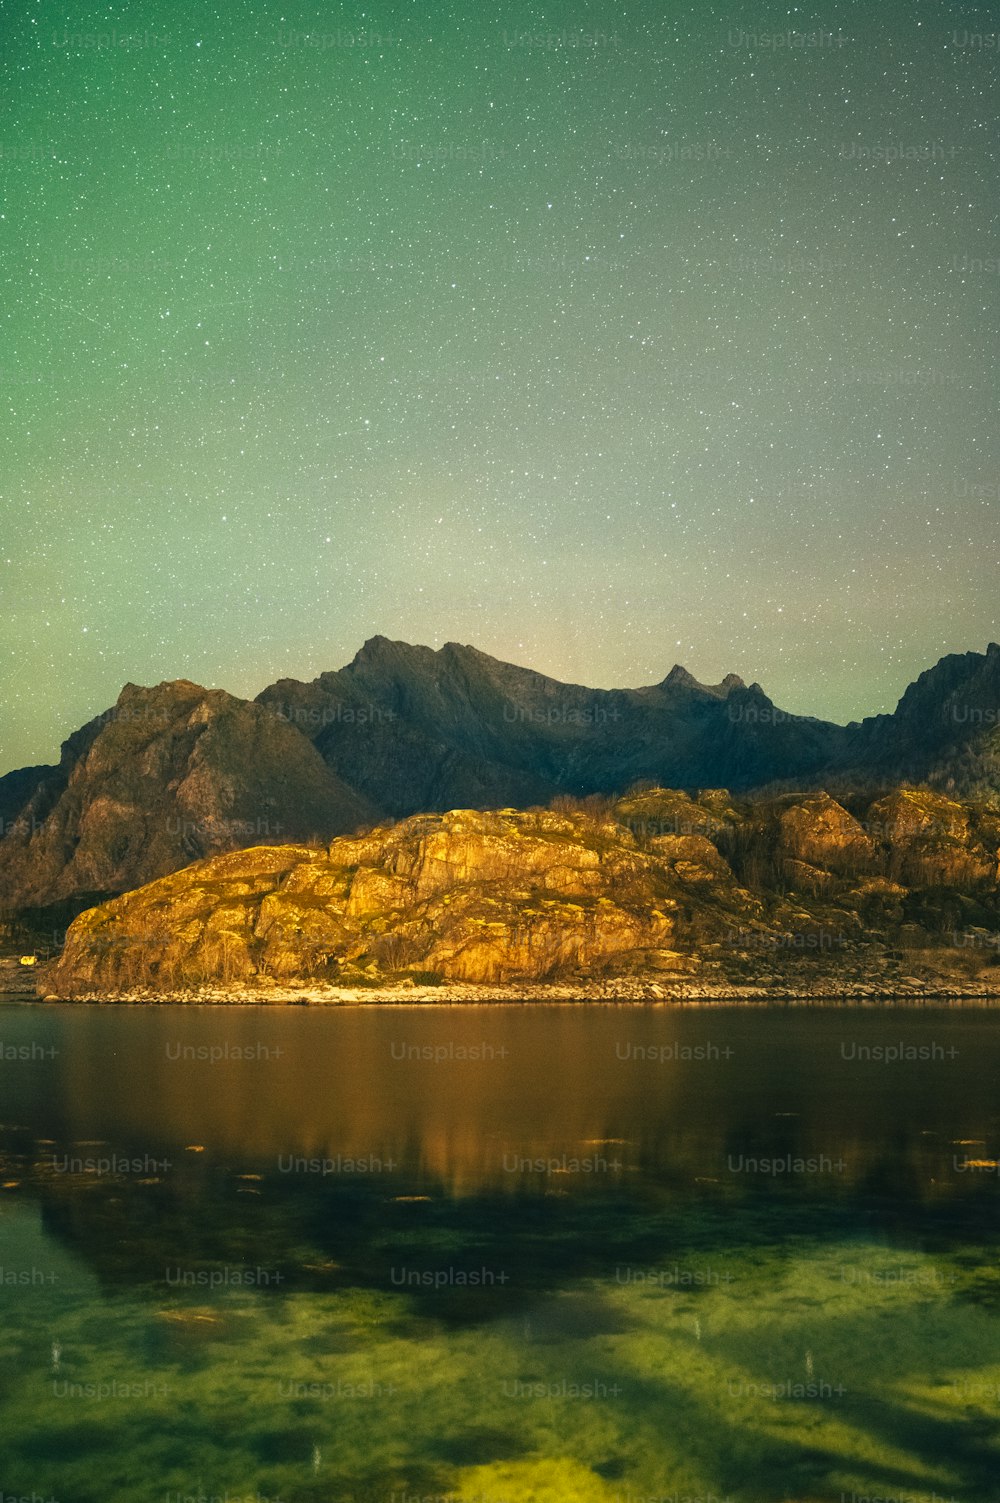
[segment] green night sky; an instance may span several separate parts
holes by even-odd
[[[55,758],[61,737],[114,702],[122,683],[185,677],[250,696],[281,675],[305,678],[342,666],[373,633],[436,646],[453,639],[561,678],[602,686],[656,682],[679,660],[705,682],[735,670],[789,710],[845,719],[892,708],[907,682],[946,651],[981,650],[997,635],[998,487],[994,369],[1000,261],[996,159],[997,9],[924,0],[807,6],[680,3],[342,5],[159,2],[66,8],[56,0],[11,0],[1,5],[0,208],[3,650],[8,685],[0,769]]]

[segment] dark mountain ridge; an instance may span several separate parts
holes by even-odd
[[[514,804],[559,793],[616,792],[640,779],[666,786],[726,785],[741,790],[769,780],[780,767],[782,776],[807,776],[826,767],[841,748],[844,731],[831,723],[778,711],[757,683],[747,688],[737,675],[728,675],[719,685],[705,686],[678,664],[659,684],[636,689],[596,689],[561,682],[498,660],[469,647],[449,642],[437,652],[377,637],[370,640],[347,667],[306,684],[286,679],[257,696],[312,735],[327,762],[397,818],[421,809],[448,808],[449,798],[434,799],[434,786],[470,785],[466,804],[501,801]],[[415,785],[416,770],[398,763],[398,786],[386,779],[383,758],[393,746],[402,760],[407,750],[421,752],[424,778],[420,793]],[[368,769],[359,766],[361,746],[378,747],[379,775],[365,785]],[[432,776],[447,758],[447,778]]]

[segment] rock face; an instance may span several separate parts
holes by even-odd
[[[988,935],[1000,936],[996,846],[1000,817],[985,809],[904,790],[853,814],[824,793],[743,805],[719,790],[694,800],[673,790],[652,790],[609,804],[550,810],[455,811],[414,817],[324,845],[262,846],[205,859],[82,914],[71,926],[62,956],[43,980],[43,991],[66,997],[113,994],[140,987],[164,993],[211,983],[249,983],[259,990],[287,981],[315,979],[345,985],[405,980],[488,983],[700,971],[738,977],[749,963],[755,974],[777,954],[836,957],[876,944],[958,947],[958,931],[986,936],[976,961],[993,962]]]
[[[869,806],[870,828],[892,849],[891,874],[912,885],[963,887],[983,880],[996,879],[1000,870],[1000,815],[980,811],[977,822],[977,839],[973,835],[969,810],[952,799],[925,791],[899,790]]]
[[[182,680],[150,689],[127,685],[115,706],[65,743],[60,768],[44,773],[0,843],[0,891],[19,906],[53,904],[80,894],[104,894],[135,887],[206,854],[242,846],[352,828],[372,817],[373,809],[329,769],[307,739],[257,705]]]
[[[797,861],[831,873],[870,870],[875,856],[876,844],[863,825],[827,794],[821,792],[814,797],[798,798],[794,796],[784,805],[779,805],[775,812],[777,845],[787,861]]]

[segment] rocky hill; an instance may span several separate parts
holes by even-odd
[[[0,892],[6,905],[21,908],[134,888],[205,855],[274,839],[303,838],[352,828],[375,813],[365,799],[344,784],[324,762],[307,738],[260,706],[182,680],[147,689],[127,684],[114,707],[67,740],[59,767],[32,770],[39,775],[25,781],[27,796],[0,843]]]
[[[744,805],[717,791],[694,800],[668,790],[652,790],[606,805],[548,810],[459,811],[419,816],[325,845],[269,845],[206,859],[80,915],[71,927],[62,956],[40,982],[44,993],[65,997],[118,995],[132,991],[173,992],[206,984],[247,985],[258,991],[294,980],[334,985],[588,981],[609,975],[800,981],[806,991],[817,974],[876,981],[891,989],[910,976],[994,977],[1000,938],[1000,814],[935,795],[902,789],[853,812],[823,793]]]

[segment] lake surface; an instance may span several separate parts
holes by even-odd
[[[681,1503],[858,1503],[866,1497],[983,1503],[1000,1501],[1000,1014],[986,1010],[584,1006],[313,1009],[0,1005],[0,1494],[78,1503],[225,1497],[307,1503],[529,1503]]]

